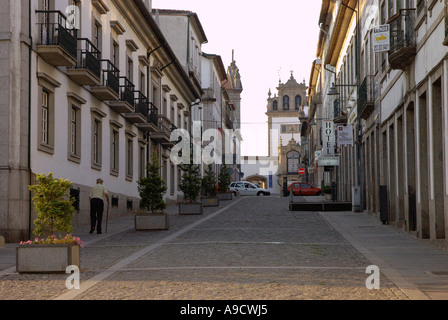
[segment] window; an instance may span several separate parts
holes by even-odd
[[[174,164],[171,164],[170,175],[170,194],[173,195],[174,195],[175,191],[175,168]]]
[[[290,108],[290,100],[289,96],[284,96],[283,99],[283,110],[289,110]]]
[[[145,73],[141,70],[140,69],[139,83],[139,87],[141,92],[146,95],[145,84],[146,83],[145,78]]]
[[[101,164],[101,151],[100,153],[101,147],[101,124],[100,120],[96,119],[94,119],[93,123],[92,138],[93,150],[92,155],[93,159],[93,163],[97,165]]]
[[[146,163],[145,148],[142,144],[139,148],[139,179],[144,178],[146,173]]]
[[[133,174],[133,139],[129,138],[128,140],[127,138],[126,151],[126,175],[128,178],[132,178]]]
[[[101,45],[101,35],[102,31],[101,24],[97,21],[94,18],[93,30],[92,41],[95,47],[100,51],[102,50]]]
[[[296,151],[292,151],[287,154],[287,166],[288,174],[297,174],[299,169],[300,160],[301,156],[299,152]]]
[[[281,133],[287,133],[287,126],[286,125],[282,125],[281,128]]]
[[[42,93],[41,117],[42,121],[41,140],[42,144],[49,144],[49,132],[50,128],[49,127],[49,92],[43,90]]]
[[[295,98],[295,110],[299,110],[302,104],[302,97],[299,95],[298,94]]]
[[[278,102],[276,99],[273,103],[273,110],[276,111],[278,110]]]
[[[133,82],[133,61],[131,57],[128,57],[127,62],[127,73],[126,75],[129,81]]]
[[[69,138],[70,136],[69,146],[70,150],[69,151],[69,159],[74,160],[73,156],[79,161],[80,151],[80,136],[81,132],[80,123],[80,110],[78,106],[72,105],[70,109]]]
[[[114,175],[118,175],[119,167],[119,133],[116,129],[112,129],[111,134],[111,153],[110,157],[111,161],[111,173]]]
[[[117,42],[113,41],[112,48],[112,63],[115,67],[119,69],[119,46]]]

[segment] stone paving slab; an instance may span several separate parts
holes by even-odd
[[[215,207],[205,208],[203,216],[179,216],[175,207],[170,208],[171,227],[169,231],[141,232],[133,231],[133,218],[129,216],[108,222],[109,233],[101,235],[89,234],[85,227],[76,230],[76,235],[82,238],[87,246],[81,252],[81,290],[68,291],[65,287],[66,275],[23,275],[11,272],[13,244],[8,246],[9,253],[0,248],[0,285],[0,300],[18,299],[43,300],[51,299],[108,300],[122,299],[143,300],[250,300],[255,299],[278,300],[404,300],[421,297],[437,299],[443,297],[447,276],[431,274],[425,271],[443,271],[448,255],[424,244],[425,250],[420,250],[422,243],[411,237],[406,237],[391,227],[383,228],[377,220],[364,214],[347,212],[343,213],[294,212],[288,211],[288,199],[277,197],[241,197]],[[381,290],[368,290],[365,285],[366,267],[377,262],[381,271]],[[408,290],[409,283],[414,285]]]

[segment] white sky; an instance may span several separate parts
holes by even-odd
[[[241,107],[243,141],[242,146],[242,155],[255,156],[266,156],[268,152],[268,138],[266,109],[269,88],[274,95],[280,79],[284,83],[290,78],[290,71],[294,71],[294,77],[299,83],[305,80],[308,86],[312,63],[316,57],[317,44],[319,30],[318,23],[321,5],[321,0],[278,0],[274,1],[262,0],[230,0],[222,1],[200,0],[153,0],[153,9],[173,9],[188,10],[197,13],[209,42],[202,47],[202,52],[221,55],[226,71],[232,60],[232,48],[235,52],[235,61],[240,71],[243,87]]]

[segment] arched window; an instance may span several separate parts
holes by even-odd
[[[273,110],[276,111],[278,110],[278,102],[276,99],[273,103]]]
[[[287,154],[287,166],[288,174],[296,174],[298,173],[301,157],[300,153],[296,151],[292,151]]]
[[[299,95],[298,94],[295,98],[295,110],[299,110],[301,105],[302,105],[302,97]]]
[[[289,96],[284,96],[283,99],[283,110],[289,110],[290,108],[290,100]]]

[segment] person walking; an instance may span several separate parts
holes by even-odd
[[[109,195],[107,189],[103,185],[103,179],[97,179],[97,183],[91,190],[89,196],[90,206],[90,210],[91,226],[90,233],[93,233],[96,229],[98,234],[102,234],[102,220],[104,209],[104,197],[106,197],[107,203],[110,204]]]

